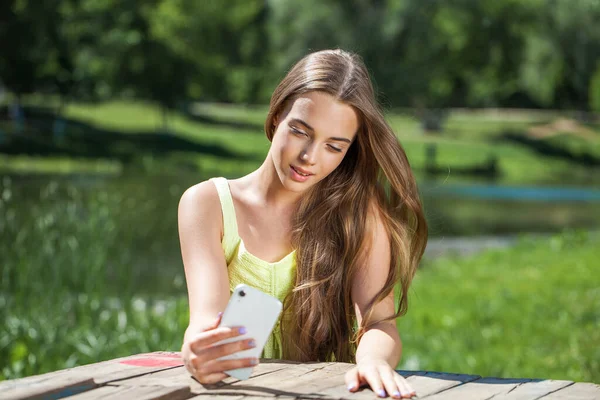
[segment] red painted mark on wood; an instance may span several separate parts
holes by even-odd
[[[181,354],[179,353],[174,352],[170,353],[165,352],[163,353],[153,353],[152,356],[156,356],[174,358],[181,359]]]
[[[131,359],[120,361],[121,364],[136,366],[147,367],[171,367],[179,366],[183,365],[183,361],[179,357],[176,359],[173,357],[154,357],[150,358],[143,358]]]

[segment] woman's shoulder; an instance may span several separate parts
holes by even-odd
[[[189,187],[182,195],[179,204],[179,213],[192,214],[198,215],[201,214],[209,214],[220,208],[220,202],[216,186],[211,180],[206,180]]]

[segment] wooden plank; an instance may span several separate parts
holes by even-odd
[[[69,400],[90,400],[111,399],[120,398],[125,399],[148,400],[183,400],[188,399],[191,395],[188,386],[173,386],[169,387],[159,386],[144,386],[140,387],[134,386],[105,386],[70,397]]]
[[[59,380],[55,382],[49,381],[34,382],[26,385],[16,384],[12,389],[7,385],[3,385],[3,389],[0,392],[0,398],[7,400],[27,399],[50,398],[59,398],[68,396],[93,389],[97,386],[91,378],[72,377]],[[5,383],[9,383],[12,381],[6,381]]]
[[[64,389],[64,395],[76,393],[92,389],[114,380],[124,379],[145,374],[156,371],[174,368],[174,365],[181,365],[179,353],[156,352],[124,357],[52,372],[40,375],[5,381],[0,383],[0,398],[21,399],[35,398],[46,394],[56,396],[61,395],[61,389]]]
[[[229,383],[238,382],[236,378],[228,378],[222,382],[212,385],[203,385],[191,377],[191,376],[183,366],[171,369],[154,372],[140,376],[130,378],[117,381],[110,382],[109,385],[138,386],[174,386],[185,385],[190,387],[191,393],[202,393],[208,390],[221,387]],[[272,372],[286,368],[288,364],[280,363],[262,363],[255,367],[254,372],[250,379],[265,375]]]
[[[294,393],[280,389],[279,386],[291,380],[294,380],[312,371],[323,368],[334,363],[304,363],[302,364],[284,363],[285,368],[276,370],[271,373],[257,376],[245,381],[236,381],[215,387],[204,387],[208,390],[199,393],[194,399],[199,399],[206,398],[207,395],[220,397],[223,396],[244,396],[244,399],[251,396],[256,396],[264,398],[269,398],[283,396],[296,397]]]
[[[573,384],[573,381],[553,380],[533,380],[535,381],[525,383],[518,386],[513,390],[507,393],[495,396],[494,400],[500,399],[505,400],[530,400],[537,399],[544,396]]]
[[[258,396],[245,396],[241,397],[241,400],[264,400],[264,397]],[[277,400],[294,400],[298,399],[296,397],[286,396],[279,396],[278,395]],[[222,398],[223,397],[219,396],[218,399],[221,400]]]
[[[291,361],[281,360],[261,360],[259,364],[254,368],[254,371],[250,377],[246,382],[271,373],[289,368],[301,363]],[[232,377],[228,377],[218,384],[221,386],[231,384],[240,381],[237,379]]]
[[[447,389],[426,398],[431,400],[446,399],[477,400],[484,400],[502,394],[506,394],[520,385],[531,381],[531,379],[513,379],[491,378],[483,378]]]
[[[301,375],[294,379],[283,380],[275,385],[274,388],[282,393],[299,398],[332,398],[337,396],[335,394],[331,394],[330,390],[337,391],[341,389],[348,393],[345,382],[345,373],[356,365],[345,363],[334,363],[314,370]]]
[[[419,397],[429,396],[452,388],[458,386],[481,379],[479,375],[460,374],[419,371],[407,378],[407,381],[416,392]]]
[[[115,363],[105,365],[100,369],[97,368],[93,370],[94,381],[100,385],[115,381],[127,379],[133,377],[145,375],[154,372],[176,368],[183,366],[183,361],[178,357],[169,356],[162,354],[149,353],[141,355],[128,357],[124,359],[119,360]]]
[[[542,398],[544,400],[554,400],[558,399],[569,400],[596,400],[600,399],[600,385],[592,383],[578,383],[571,385],[558,390]]]
[[[460,385],[466,382],[472,381],[481,378],[477,375],[451,374],[446,374],[434,372],[420,371],[401,371],[408,376],[407,381],[417,393],[417,397],[423,397],[434,394],[452,387]],[[342,381],[340,385],[326,389],[320,393],[331,398],[358,399],[373,399],[378,396],[368,387],[364,387],[357,392],[349,392]]]

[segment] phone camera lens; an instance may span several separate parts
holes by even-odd
[[[246,295],[245,291],[242,290],[239,292],[239,296],[244,297]]]

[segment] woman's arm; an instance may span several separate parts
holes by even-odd
[[[243,327],[218,327],[220,320],[218,314],[225,309],[230,296],[227,268],[221,243],[222,231],[222,216],[220,202],[214,184],[208,180],[187,190],[181,198],[178,214],[179,234],[188,290],[190,317],[190,323],[185,333],[182,348],[182,357],[187,370],[201,383],[215,383],[228,376],[222,371],[255,366],[259,360],[252,358],[245,358],[229,360],[217,360],[221,357],[256,346],[251,339],[241,340],[225,344],[216,344],[221,340],[245,334]]]
[[[374,392],[383,397],[388,394],[394,397],[410,397],[414,392],[405,380],[398,374],[394,370],[401,358],[402,346],[401,340],[394,320],[378,323],[367,330],[362,337],[357,348],[356,359],[357,366],[346,374],[346,383],[351,391],[356,390],[361,384],[368,383]],[[390,238],[378,213],[374,213],[368,224],[370,234],[369,238],[370,244],[365,259],[364,265],[357,274],[352,286],[352,297],[359,327],[365,316],[367,304],[385,285],[390,266]],[[371,318],[375,320],[380,320],[395,314],[394,295],[393,291],[384,300],[374,306]]]
[[[221,246],[222,228],[222,216],[220,203],[216,189],[213,183],[209,181],[205,181],[190,188],[184,193],[179,203],[178,216],[178,226],[182,257],[185,270],[189,301],[190,323],[185,335],[185,340],[213,322],[219,312],[225,310],[229,297],[229,286],[227,269],[223,250]]]

